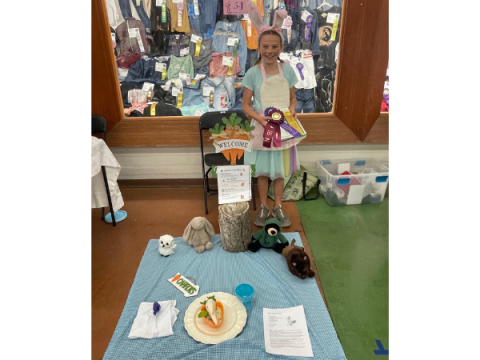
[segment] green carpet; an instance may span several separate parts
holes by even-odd
[[[316,200],[295,202],[311,249],[334,325],[348,360],[388,359],[388,355],[376,355],[373,351],[378,349],[376,339],[380,340],[385,350],[389,349],[388,330],[388,197],[382,203],[371,204],[330,207],[322,196]]]

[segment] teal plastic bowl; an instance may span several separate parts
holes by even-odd
[[[245,308],[249,309],[251,306],[251,301],[254,294],[254,287],[249,284],[241,284],[237,286],[235,290],[235,294],[240,301],[242,302],[245,307]]]

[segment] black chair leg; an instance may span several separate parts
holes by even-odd
[[[210,194],[213,190],[214,189],[210,189],[209,185],[208,176],[209,172],[213,169],[212,168],[211,166],[207,171],[205,175],[207,187],[206,186],[207,190],[207,194]]]
[[[111,199],[106,172],[105,166],[102,166],[102,172],[104,179],[106,189],[107,197],[110,209],[110,211],[112,218],[112,223],[115,228],[116,224],[115,215],[114,213]]]
[[[104,213],[104,207],[102,207],[102,214],[101,219],[103,222],[105,214]]]
[[[203,186],[204,194],[205,210],[205,214],[209,215],[208,214],[208,197],[207,193],[208,181],[208,177],[206,174],[203,179]]]
[[[251,189],[253,204],[253,209],[256,210],[256,202],[254,189],[254,185],[253,178],[251,178]]]

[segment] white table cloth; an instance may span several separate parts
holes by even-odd
[[[112,203],[113,211],[116,212],[124,206],[124,201],[117,182],[121,168],[120,164],[118,162],[106,144],[103,140],[92,136],[91,144],[92,168],[91,176],[92,178],[92,208],[109,207],[107,195],[103,175],[101,170],[101,166],[105,166]]]

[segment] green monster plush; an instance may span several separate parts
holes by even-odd
[[[275,218],[270,218],[272,219],[266,221],[263,229],[253,234],[252,239],[252,243],[248,244],[248,249],[253,252],[257,251],[262,247],[272,249],[278,253],[282,253],[282,250],[288,245],[288,241],[281,232],[281,225],[280,221]]]

